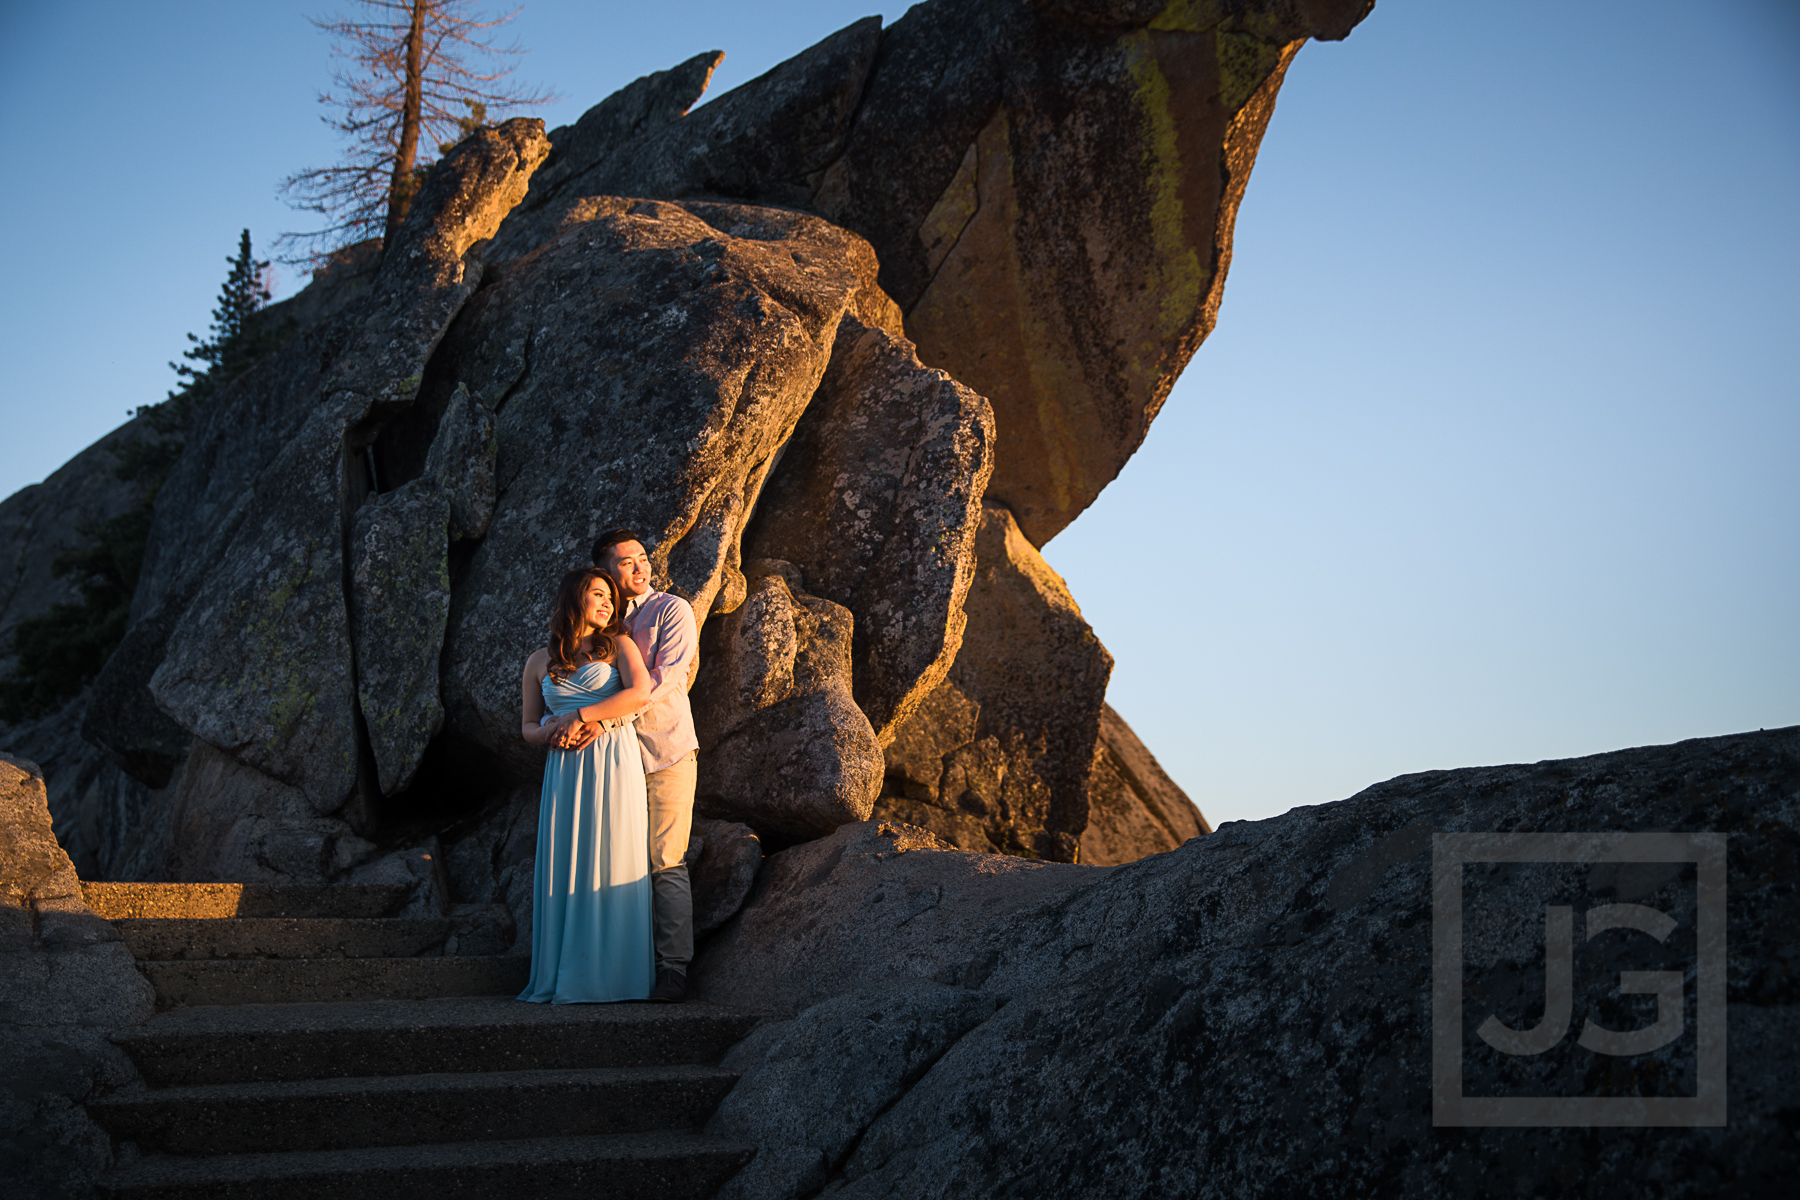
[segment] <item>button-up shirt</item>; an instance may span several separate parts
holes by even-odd
[[[699,748],[687,693],[698,665],[698,628],[691,606],[683,598],[667,593],[652,591],[627,602],[623,624],[642,653],[652,687],[650,700],[635,722],[646,773],[667,769]]]

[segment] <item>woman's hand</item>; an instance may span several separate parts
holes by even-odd
[[[599,725],[595,723],[582,721],[578,712],[556,716],[545,716],[540,718],[538,730],[524,730],[526,740],[534,744],[543,744],[553,749],[566,750],[579,750],[592,743],[599,733]]]
[[[547,744],[554,749],[572,751],[584,749],[598,737],[600,727],[598,722],[581,722],[574,713],[554,721],[555,728]]]

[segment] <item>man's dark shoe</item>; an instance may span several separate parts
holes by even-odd
[[[672,968],[664,967],[657,969],[655,986],[649,998],[651,1001],[676,1003],[684,1002],[687,996],[687,987],[685,974]]]

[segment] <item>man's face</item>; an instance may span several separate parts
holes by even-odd
[[[638,541],[626,541],[614,545],[605,552],[602,566],[619,586],[624,596],[628,599],[647,594],[651,590],[649,561],[643,546]]]

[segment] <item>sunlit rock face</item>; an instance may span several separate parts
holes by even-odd
[[[1230,260],[1234,218],[1285,73],[1306,38],[1342,39],[1372,7],[1372,0],[1264,0],[1241,4],[1108,0],[928,0],[883,31],[875,17],[863,20],[689,115],[717,58],[709,54],[639,82],[565,132],[516,221],[525,229],[571,195],[724,196],[811,209],[869,239],[923,363],[943,369],[993,403],[1000,441],[989,498],[1009,506],[1027,539],[1040,546],[1090,504],[1136,449],[1182,368],[1214,325]]]
[[[882,754],[872,726],[852,698],[851,611],[805,591],[800,572],[789,563],[759,558],[746,564],[748,599],[732,612],[718,617],[703,639],[703,666],[695,696],[695,722],[702,744],[697,795],[701,812],[738,817],[786,839],[809,839],[868,818],[882,777]]]
[[[873,815],[927,828],[960,849],[1111,866],[1175,847],[1208,830],[1203,817],[1104,698],[1113,664],[1060,577],[1022,535],[1006,509],[990,505],[976,545],[962,648],[950,670],[893,729],[885,753],[885,781]]]
[[[799,569],[810,592],[847,607],[853,616],[854,698],[884,743],[947,673],[962,643],[964,602],[973,577],[982,498],[992,468],[994,421],[987,400],[943,372],[921,366],[911,342],[848,316],[840,329],[826,376],[770,482],[745,541],[746,556],[790,561]]]

